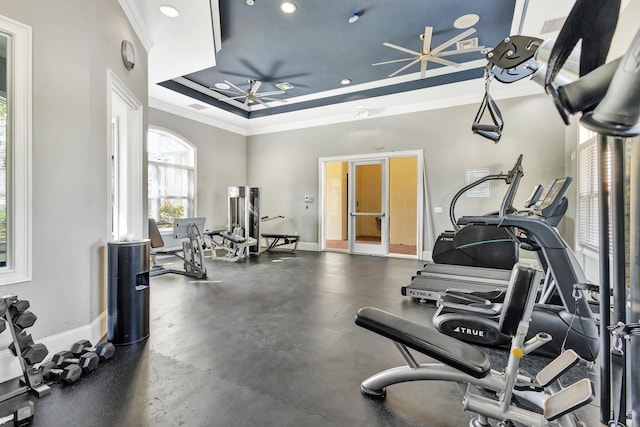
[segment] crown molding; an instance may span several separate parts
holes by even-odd
[[[242,126],[237,126],[228,122],[223,119],[217,119],[213,117],[204,115],[192,110],[182,107],[154,98],[148,98],[148,105],[149,107],[192,120],[215,127],[231,132],[245,136],[247,136],[247,128]],[[240,119],[243,120],[248,122],[248,119]]]
[[[135,5],[132,0],[117,0],[139,39],[140,42],[147,53],[148,54],[153,47],[154,43],[150,33],[138,9]]]

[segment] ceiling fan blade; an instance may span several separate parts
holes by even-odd
[[[255,101],[260,104],[264,106],[266,108],[270,108],[270,107],[267,103],[263,102],[260,98],[255,98]]]
[[[425,31],[423,35],[423,45],[422,52],[425,53],[429,53],[431,46],[431,41],[432,37],[433,27],[425,27]]]
[[[247,91],[240,89],[240,88],[229,81],[228,80],[224,80],[224,82],[240,92],[244,94]]]
[[[469,29],[455,37],[440,45],[435,48],[431,51],[432,54],[437,53],[458,42],[464,39],[470,35],[476,32],[475,28],[469,28]]]
[[[428,62],[426,57],[421,60],[421,62],[420,77],[423,78],[426,76],[427,62]]]
[[[269,96],[273,95],[282,94],[286,93],[286,91],[280,90],[276,91],[274,91],[258,93],[256,95],[260,97]]]
[[[422,55],[420,54],[422,53],[418,52],[399,46],[386,42],[384,42],[383,45],[397,50],[403,51],[403,52],[418,56]]]
[[[222,92],[232,95],[239,95],[236,91],[226,90],[220,89],[215,87],[211,87],[210,90],[212,90],[223,93]]]
[[[433,62],[441,64],[447,66],[455,67],[456,68],[460,67],[460,64],[447,60],[434,56],[429,56],[427,59]]]
[[[389,77],[392,77],[396,75],[415,64],[421,60],[421,58],[418,58],[416,59],[410,63],[402,67],[396,71],[387,76]]]
[[[281,102],[285,103],[288,101],[284,99],[271,98],[269,97],[260,97],[259,99],[268,101],[277,102]]]
[[[228,97],[222,98],[226,100],[231,100],[243,98],[246,98],[247,96],[246,94],[243,94],[239,95],[231,97]]]
[[[258,80],[253,80],[250,88],[249,91],[250,94],[256,94],[258,91],[262,83],[262,82]]]
[[[375,66],[387,64],[400,62],[407,61],[415,60],[415,58],[411,57],[413,58],[407,58],[395,60],[380,62],[372,64],[372,66]]]
[[[440,52],[433,54],[432,52],[432,56],[439,57],[444,57],[453,55],[469,53],[482,51],[485,47],[483,46],[479,46],[477,47],[469,48],[453,50],[450,51]]]

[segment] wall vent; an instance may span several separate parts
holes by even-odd
[[[543,23],[543,28],[542,26],[541,34],[545,34],[555,32],[559,32],[567,18],[566,16],[564,17],[557,18],[549,20],[548,20]]]
[[[275,85],[278,89],[286,91],[286,90],[290,90],[294,88],[295,87],[291,84],[287,82],[276,83]]]
[[[199,104],[194,104],[196,103],[192,104],[191,104],[187,106],[196,110],[203,110],[207,108],[206,106]]]
[[[466,49],[478,47],[478,37],[470,39],[464,40],[457,42],[456,47],[458,50],[462,49]]]

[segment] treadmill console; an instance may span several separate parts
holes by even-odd
[[[544,193],[536,203],[533,208],[534,214],[547,218],[553,216],[557,209],[561,206],[565,193],[574,179],[570,177],[563,177],[565,178],[554,179],[547,187]]]

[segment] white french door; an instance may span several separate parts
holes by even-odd
[[[387,216],[386,185],[387,167],[385,159],[380,160],[358,161],[350,162],[350,188],[354,190],[349,193],[349,232],[350,252],[358,254],[385,255],[388,249],[387,228]]]
[[[406,151],[404,152],[381,153],[319,159],[320,182],[319,229],[319,242],[321,250],[342,251],[357,254],[408,257],[418,257],[422,255],[424,193],[423,158],[422,151]]]

